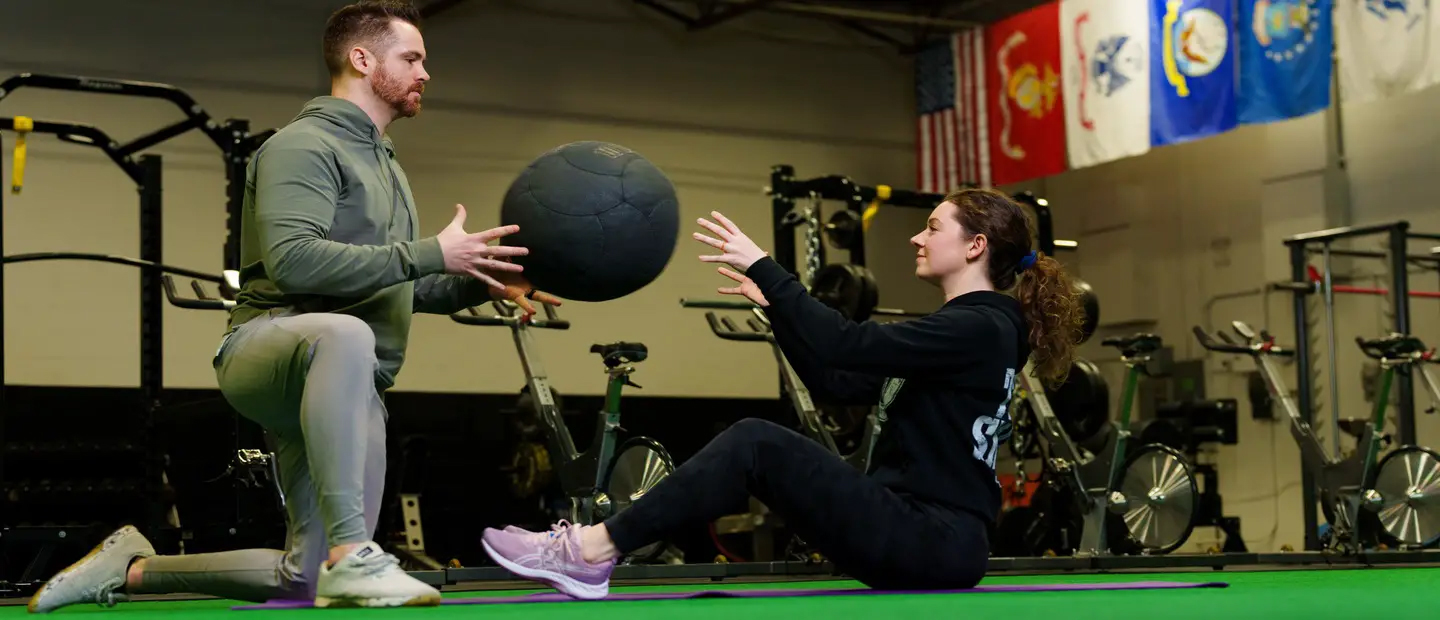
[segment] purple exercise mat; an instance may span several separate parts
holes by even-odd
[[[604,601],[666,600],[698,598],[760,598],[814,596],[909,594],[952,594],[969,593],[1124,590],[1204,588],[1221,588],[1229,586],[1224,582],[1193,582],[1138,581],[1132,582],[1077,584],[998,585],[981,585],[971,589],[907,591],[901,590],[875,590],[866,588],[836,589],[798,589],[782,588],[747,590],[712,590],[679,592],[616,593],[608,596]],[[449,605],[554,602],[569,602],[577,600],[557,592],[545,592],[526,595],[508,596],[482,596],[466,598],[446,598],[442,604]],[[295,609],[312,607],[311,601],[277,601],[260,604],[234,606],[233,610]]]

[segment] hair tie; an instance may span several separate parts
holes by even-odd
[[[1032,250],[1025,255],[1019,262],[1015,270],[1015,274],[1019,274],[1033,266],[1037,259],[1037,253]]]

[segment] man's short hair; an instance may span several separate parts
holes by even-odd
[[[327,21],[323,41],[323,53],[327,67],[332,78],[343,73],[348,62],[348,50],[357,45],[366,47],[376,54],[381,54],[393,44],[394,35],[390,27],[392,20],[401,20],[419,27],[421,18],[419,10],[408,0],[364,0],[344,7],[334,12]]]

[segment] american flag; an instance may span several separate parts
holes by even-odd
[[[966,184],[990,187],[990,174],[987,123],[985,111],[984,31],[978,28],[955,33],[917,55],[916,74],[918,186],[921,192],[944,193]]]

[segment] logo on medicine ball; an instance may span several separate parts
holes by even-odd
[[[595,148],[594,153],[615,159],[633,152],[621,146],[610,144],[603,144]]]

